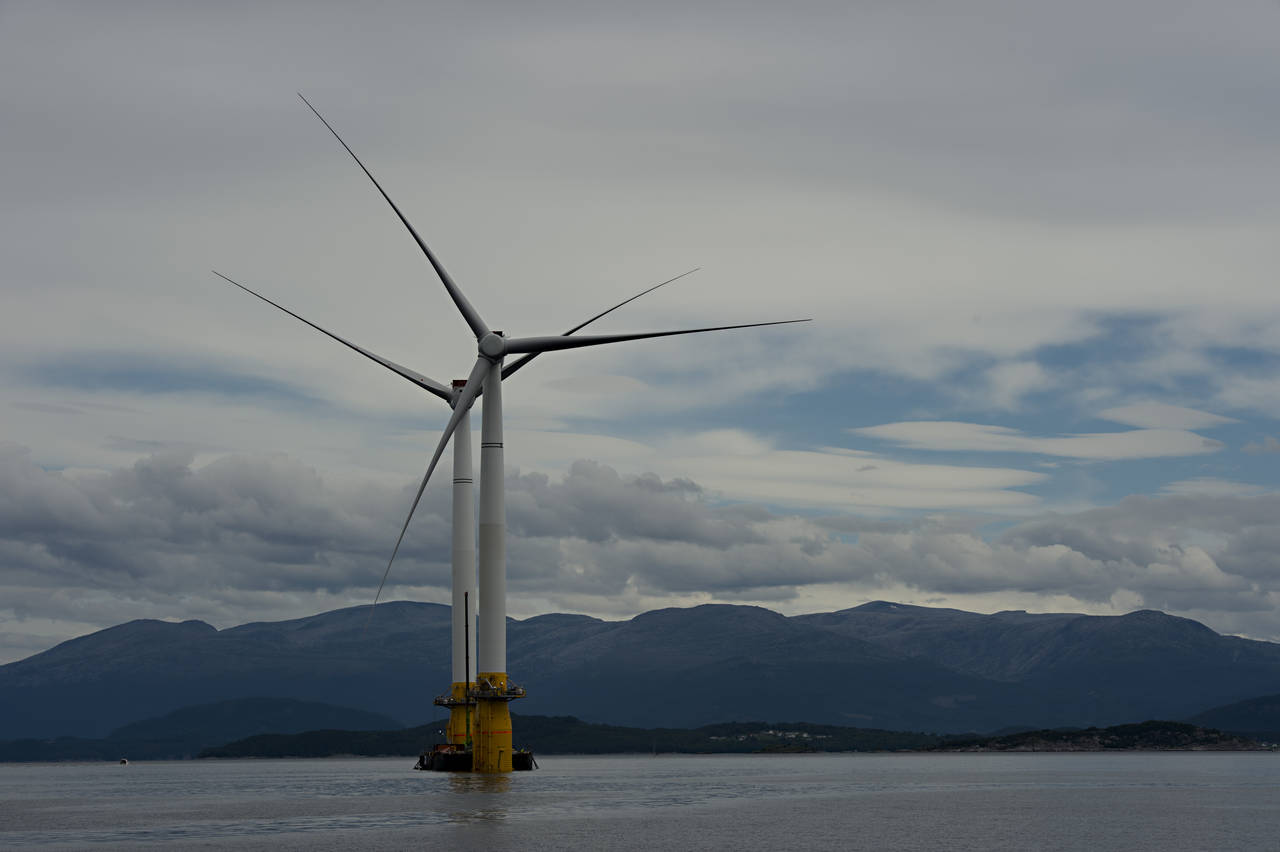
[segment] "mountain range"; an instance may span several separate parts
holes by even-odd
[[[1154,718],[1183,719],[1211,707],[1280,692],[1280,645],[1218,634],[1198,622],[1148,610],[1117,616],[1007,612],[988,614],[881,602],[835,612],[787,617],[760,607],[717,605],[656,610],[619,622],[561,613],[508,621],[509,669],[530,694],[512,709],[528,714],[572,715],[588,721],[642,727],[690,727],[737,720],[780,719],[889,729],[943,732],[989,731],[1007,727],[1101,726]],[[347,608],[291,621],[253,623],[219,631],[202,622],[133,621],[77,638],[0,669],[0,739],[65,736],[101,737],[119,726],[189,705],[266,695],[347,706],[415,723],[438,715],[431,699],[448,688],[450,608],[435,604],[395,602],[379,605],[367,630],[368,607]]]

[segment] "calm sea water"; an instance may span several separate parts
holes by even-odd
[[[453,850],[632,849],[1105,850],[1280,850],[1280,753],[1126,753],[1122,754],[1029,754],[544,757],[537,772],[491,777],[414,772],[409,759],[272,760],[0,765],[0,848],[132,848],[141,846],[210,848],[353,849],[449,848]]]

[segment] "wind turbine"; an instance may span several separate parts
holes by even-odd
[[[474,678],[475,672],[466,649],[472,645],[469,633],[472,620],[467,611],[476,601],[476,573],[473,484],[469,405],[463,412],[453,436],[453,483],[452,506],[451,579],[452,591],[451,658],[452,684],[450,694],[436,699],[436,704],[450,708],[448,740],[455,745],[463,745],[471,740],[468,689]],[[406,379],[456,409],[464,382],[457,381],[450,387],[374,353],[316,324],[256,291],[214,270],[213,274]],[[642,296],[695,272],[695,268],[644,290],[588,319],[565,332],[569,336]],[[538,353],[529,353],[503,367],[502,375],[505,380],[536,357]],[[376,605],[387,576],[385,571],[373,604]]]
[[[458,287],[415,228],[351,148],[306,98],[298,95],[352,157],[396,214],[437,274],[476,340],[477,358],[465,382],[458,389],[452,413],[416,493],[383,576],[384,584],[416,508],[447,444],[483,390],[479,538],[479,631],[476,698],[478,713],[473,769],[503,773],[511,770],[511,726],[507,702],[524,694],[524,690],[510,684],[506,667],[506,630],[505,510],[503,468],[502,381],[506,356],[522,355],[512,366],[521,365],[530,357],[546,352],[654,338],[809,321],[803,319],[617,335],[559,336],[511,338],[489,326]]]

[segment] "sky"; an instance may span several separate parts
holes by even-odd
[[[1275,107],[1277,3],[1083,2],[1070,4],[962,3],[370,3],[0,2],[0,663],[132,618],[202,619],[220,628],[369,603],[449,409],[439,400],[213,276],[214,268],[345,337],[442,382],[467,375],[475,342],[406,230],[296,93],[305,93],[379,178],[489,324],[517,336],[556,334],[650,285],[700,269],[610,315],[591,330],[625,332],[811,317],[810,323],[546,354],[505,384],[509,613],[579,612],[607,618],[710,602],[757,604],[788,614],[835,610],[879,599],[968,609],[1121,613],[1149,607],[1199,619],[1217,631],[1280,641],[1280,238],[1280,124]],[[448,602],[448,480],[428,487],[383,598]]]

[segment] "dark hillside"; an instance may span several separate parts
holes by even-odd
[[[1262,749],[1261,744],[1248,738],[1186,723],[1153,720],[1140,723],[1100,728],[1031,731],[1004,736],[938,745],[934,750],[961,751],[1065,752],[1131,750],[1152,751],[1237,751]]]
[[[1213,727],[1273,743],[1280,743],[1280,694],[1272,694],[1209,709],[1190,717],[1188,721],[1198,725]]]
[[[341,728],[349,730],[392,729],[403,727],[397,720],[378,714],[333,705],[285,699],[256,697],[182,708],[162,717],[142,720],[118,728],[102,739],[74,738],[28,739],[0,742],[0,761],[37,761],[135,759],[181,759],[193,757],[206,747],[262,733],[292,734],[322,728]]]

